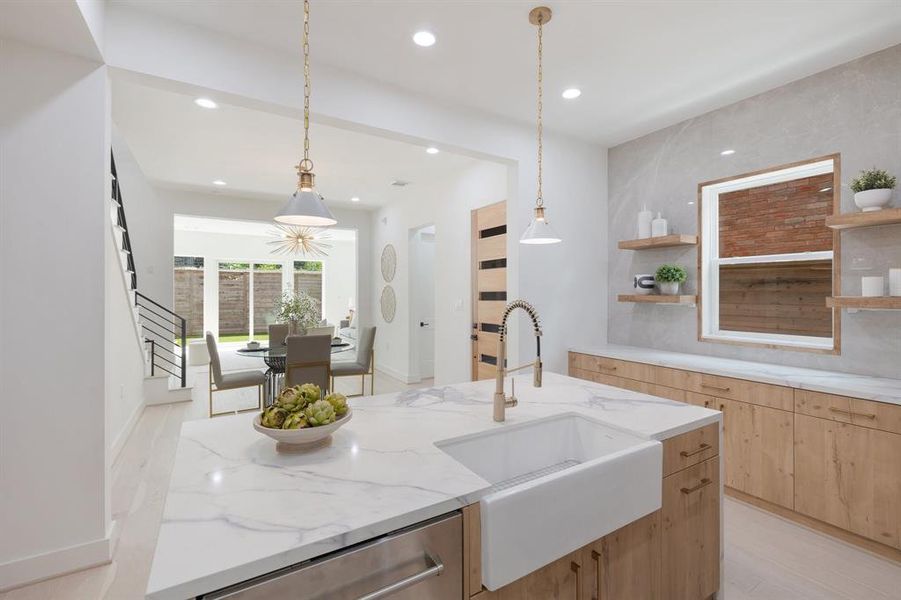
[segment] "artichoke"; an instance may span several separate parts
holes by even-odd
[[[306,406],[307,402],[303,396],[299,392],[295,387],[287,388],[281,392],[277,401],[277,405],[290,412],[293,412],[301,410]]]
[[[310,403],[317,401],[321,398],[321,390],[319,386],[311,383],[306,383],[299,386],[295,386],[295,389]]]
[[[325,400],[331,404],[335,412],[337,417],[341,417],[348,412],[348,405],[346,397],[342,394],[338,393],[331,393],[325,397]]]
[[[310,426],[315,427],[325,425],[336,421],[336,414],[332,404],[325,400],[319,400],[306,407],[304,414]]]
[[[286,417],[282,426],[282,429],[301,429],[306,427],[309,425],[305,416],[299,412],[293,412]]]
[[[281,428],[289,413],[287,410],[279,406],[273,405],[264,410],[261,417],[261,425],[264,427],[277,429]]]

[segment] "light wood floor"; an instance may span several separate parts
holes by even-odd
[[[726,600],[868,600],[901,599],[901,565],[894,564],[730,498],[726,498],[724,510],[725,532],[725,573],[724,590]],[[187,419],[196,418],[206,400],[205,390],[200,389],[192,403],[147,407],[113,467],[112,513],[119,526],[112,563],[0,594],[0,600],[137,600],[143,597],[151,564],[181,423]],[[376,377],[376,394],[407,389],[406,385],[379,373]],[[358,380],[348,378],[338,389],[359,384]]]

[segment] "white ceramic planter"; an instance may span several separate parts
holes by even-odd
[[[888,205],[891,199],[892,193],[892,189],[873,189],[855,193],[854,198],[855,204],[864,212],[868,212],[880,210]]]
[[[662,295],[678,295],[680,290],[681,283],[677,282],[663,282],[657,281],[656,284],[659,291]]]

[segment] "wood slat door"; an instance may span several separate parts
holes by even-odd
[[[472,247],[472,323],[471,339],[472,380],[492,379],[495,374],[499,325],[507,302],[506,267],[507,255],[506,202],[499,202],[472,211],[471,243]]]

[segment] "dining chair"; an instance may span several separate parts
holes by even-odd
[[[292,335],[287,337],[287,349],[285,369],[285,385],[289,387],[306,383],[312,383],[318,385],[324,393],[329,389],[331,370],[331,337],[327,335],[312,336],[308,335]]]
[[[285,346],[285,341],[290,332],[290,328],[288,324],[271,324],[268,326],[269,334],[269,347]]]
[[[334,381],[336,377],[353,376],[361,376],[361,394],[353,396],[365,396],[365,376],[369,375],[371,379],[370,395],[374,395],[374,342],[376,326],[362,328],[357,346],[356,361],[343,361],[333,363],[331,368],[332,378],[332,389],[334,389]]]
[[[262,410],[263,394],[263,388],[266,383],[266,374],[258,370],[229,373],[222,374],[220,358],[215,338],[211,332],[207,331],[205,335],[208,351],[210,356],[209,371],[209,417],[258,410]],[[258,386],[258,406],[253,408],[231,411],[213,412],[213,393],[216,392]]]
[[[328,326],[323,326],[311,327],[306,330],[306,335],[327,335],[331,338],[334,337],[335,327],[332,325]]]

